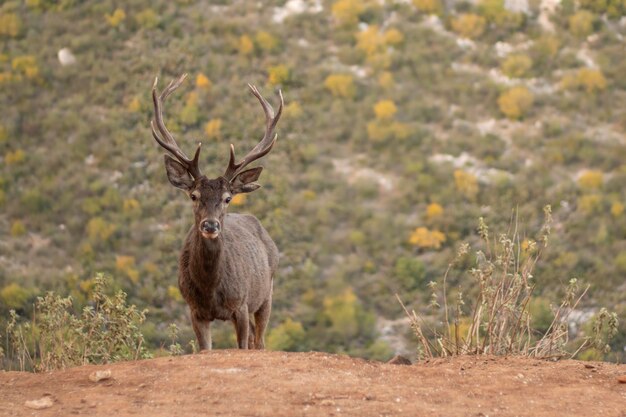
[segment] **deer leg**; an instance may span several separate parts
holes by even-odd
[[[210,320],[202,320],[196,317],[192,313],[192,326],[198,342],[200,350],[212,350],[212,341],[210,327]]]
[[[256,329],[254,341],[254,347],[261,350],[265,348],[264,341],[264,335],[266,328],[268,324],[271,311],[271,293],[269,297],[262,305],[257,312],[254,313],[255,321],[256,325]]]
[[[236,330],[237,340],[239,349],[248,349],[249,326],[250,318],[249,320],[248,308],[246,304],[244,304],[240,311],[236,312],[234,316],[234,323]]]
[[[248,343],[248,349],[254,349],[255,347],[255,336],[256,332],[255,330],[255,326],[252,320],[250,318],[249,320],[249,324]]]
[[[249,320],[248,342],[248,349],[254,349],[255,347],[255,328],[254,324],[252,320]],[[233,323],[235,330],[236,333],[237,331],[237,320],[233,318]],[[238,340],[238,345],[239,343],[239,338]]]

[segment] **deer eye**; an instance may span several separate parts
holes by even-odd
[[[228,204],[231,202],[232,197],[228,196],[230,197],[228,197],[225,199],[225,203]]]
[[[195,193],[191,193],[193,194],[190,194],[190,197],[192,201],[196,201],[198,197],[197,196]]]

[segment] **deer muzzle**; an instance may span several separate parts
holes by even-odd
[[[200,232],[204,238],[213,239],[217,238],[219,234],[220,230],[220,224],[218,220],[212,219],[206,219],[201,222],[200,227]]]

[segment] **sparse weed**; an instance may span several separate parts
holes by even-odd
[[[178,341],[179,328],[175,323],[171,323],[168,327],[168,336],[171,342],[168,348],[169,353],[173,356],[181,355],[185,352]]]
[[[463,243],[443,276],[441,290],[435,282],[430,283],[431,296],[429,306],[437,316],[443,316],[441,326],[431,325],[413,310],[409,312],[398,295],[398,300],[409,318],[411,327],[418,340],[418,354],[423,358],[467,354],[520,355],[542,358],[574,356],[584,349],[593,348],[607,353],[610,349],[608,343],[617,333],[618,322],[616,314],[602,308],[594,319],[592,334],[585,338],[578,350],[572,354],[566,351],[566,345],[569,341],[568,323],[570,314],[577,306],[590,287],[581,287],[576,277],[570,280],[563,299],[554,312],[554,317],[547,331],[542,334],[532,329],[529,308],[536,282],[533,271],[549,241],[552,219],[550,205],[544,208],[544,221],[536,240],[522,239],[519,232],[517,215],[511,223],[511,231],[492,240],[486,222],[480,217],[477,232],[485,248],[476,252],[476,266],[468,271],[478,291],[471,301],[469,311],[465,312],[466,304],[463,293],[460,288],[453,306],[448,306],[448,275],[453,266],[469,251],[469,245]],[[441,292],[443,308],[438,301]]]

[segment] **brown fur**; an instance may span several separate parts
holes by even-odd
[[[194,203],[195,223],[188,232],[179,261],[179,287],[184,298],[190,307],[192,323],[201,349],[211,349],[210,322],[216,319],[232,321],[235,326],[239,348],[264,348],[264,333],[268,323],[271,307],[273,277],[278,265],[278,249],[267,232],[254,216],[239,214],[224,214],[220,200],[223,192],[228,191],[229,184],[221,178],[209,180],[204,177],[197,182],[196,190],[200,190],[201,200]],[[200,232],[200,222],[207,217],[219,219],[222,227],[218,237],[214,239],[204,238]],[[254,315],[255,326],[250,319],[249,314]]]

